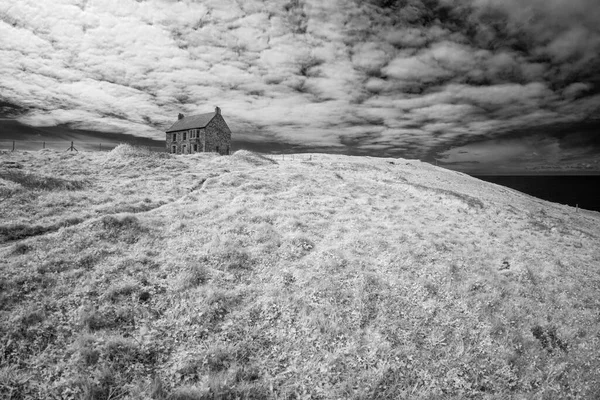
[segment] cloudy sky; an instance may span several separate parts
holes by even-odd
[[[489,171],[575,169],[600,171],[600,8],[596,0],[166,0],[22,0],[0,2],[0,117],[13,118],[36,127],[66,124],[77,129],[124,133],[160,139],[179,113],[190,114],[209,112],[219,105],[237,140],[279,149],[316,150],[357,154],[417,158],[468,171]]]

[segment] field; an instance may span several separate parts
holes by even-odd
[[[600,214],[547,202],[420,161],[318,154],[273,159],[242,150],[228,157],[209,154],[175,156],[121,145],[109,153],[44,151],[0,153],[0,399],[239,399],[600,399]]]

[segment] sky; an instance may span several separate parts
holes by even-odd
[[[600,171],[600,8],[595,0],[216,0],[1,0],[0,5],[0,116],[34,126],[66,126],[85,131],[113,132],[164,140],[165,130],[175,121],[179,112],[189,115],[211,112],[218,105],[238,142],[252,144],[254,149],[298,150],[421,159],[468,172],[549,171],[553,170]]]

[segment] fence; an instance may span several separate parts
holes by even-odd
[[[31,141],[9,140],[0,140],[0,150],[17,151],[37,151],[45,149],[68,151],[110,151],[116,147],[118,143],[83,142],[63,141]],[[166,152],[165,147],[151,146],[142,146],[139,146],[149,149],[147,150],[158,152]]]

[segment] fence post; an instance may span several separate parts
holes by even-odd
[[[45,149],[45,140],[43,143],[43,149]]]
[[[69,151],[78,151],[74,146],[73,141],[71,141],[71,146],[66,150]]]
[[[99,146],[99,150],[102,151],[102,146],[100,142]]]
[[[15,148],[15,141],[13,141],[12,152],[14,152]]]

